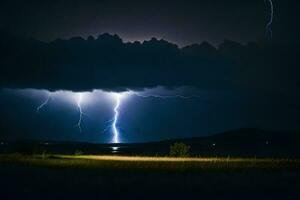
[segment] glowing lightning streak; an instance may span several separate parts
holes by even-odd
[[[47,98],[42,104],[37,107],[36,111],[37,113],[45,106],[46,106],[51,98],[51,94],[49,94]]]
[[[274,15],[274,8],[273,1],[271,0],[265,0],[269,2],[270,6],[270,19],[266,26],[267,34],[269,33],[270,35],[271,40],[273,36],[272,26]]]
[[[117,126],[119,114],[119,110],[118,110],[120,105],[121,99],[121,95],[119,94],[115,94],[116,96],[116,104],[114,108],[114,113],[115,113],[112,125],[112,130],[114,135],[113,139],[113,143],[119,143],[119,132]]]
[[[107,122],[112,122],[111,126],[113,134],[114,135],[113,138],[112,142],[115,143],[119,143],[119,137],[120,133],[117,126],[119,117],[119,109],[121,102],[122,94],[115,93],[116,103],[114,109],[114,118]],[[130,91],[129,94],[130,95],[135,95],[139,97],[146,98],[155,97],[153,98],[165,99],[176,98],[187,99],[196,98],[200,98],[203,96],[194,95],[190,96],[178,95],[164,95],[146,94],[141,94],[137,92]],[[105,128],[104,132],[106,130]]]
[[[82,93],[79,93],[77,102],[77,106],[79,111],[79,118],[76,126],[78,127],[80,132],[82,131],[81,125],[82,121],[82,117],[84,113],[83,114],[81,106],[82,98]]]
[[[80,132],[82,132],[82,128],[81,127],[83,115],[85,115],[83,111],[82,110],[81,104],[83,99],[83,93],[78,93],[76,97],[77,97],[77,102],[76,100],[77,107],[79,111],[79,117],[78,121],[76,125],[76,127],[78,127]],[[50,92],[46,100],[39,105],[36,110],[37,113],[43,108],[47,105],[51,98],[51,94]]]

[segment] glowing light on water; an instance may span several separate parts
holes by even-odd
[[[112,147],[113,152],[114,151],[116,151],[120,148],[118,147]]]

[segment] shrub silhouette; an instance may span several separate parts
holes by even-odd
[[[83,155],[84,154],[83,151],[80,150],[76,150],[74,153],[74,155],[79,156],[79,155]]]
[[[187,145],[183,143],[176,143],[170,146],[170,156],[175,157],[187,157],[189,156],[189,152],[190,146]]]

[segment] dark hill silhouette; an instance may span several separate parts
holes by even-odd
[[[45,152],[50,153],[71,154],[79,150],[86,154],[109,154],[142,155],[167,155],[171,145],[177,142],[182,142],[190,146],[192,155],[203,156],[217,156],[248,157],[262,157],[285,158],[300,158],[300,133],[291,131],[267,131],[255,129],[239,129],[222,133],[207,137],[174,139],[170,140],[155,142],[142,143],[120,144],[100,144],[73,142],[36,141],[28,141],[4,142],[0,147],[0,152],[5,153],[13,152],[26,153],[41,153]],[[118,147],[117,151],[111,147]]]

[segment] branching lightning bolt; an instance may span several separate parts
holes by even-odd
[[[113,134],[113,137],[112,142],[115,143],[119,143],[120,141],[120,137],[119,139],[120,134],[119,127],[118,128],[119,116],[120,112],[119,111],[121,103],[123,97],[134,95],[138,97],[145,98],[153,98],[162,99],[179,98],[183,99],[200,98],[204,96],[194,95],[190,95],[190,96],[178,94],[167,95],[153,94],[131,91],[126,91],[128,92],[120,93],[113,93],[115,101],[115,104],[113,108],[114,114],[113,118],[107,122],[107,123],[111,124],[103,131],[106,131],[109,127]],[[78,110],[79,113],[79,117],[77,122],[76,127],[78,127],[79,131],[82,132],[82,125],[83,117],[85,114],[82,109],[82,104],[85,98],[84,93],[75,93],[75,97],[76,101],[76,106]],[[41,103],[37,108],[36,111],[38,112],[42,109],[48,104],[52,97],[53,93],[49,93],[49,94],[46,100]]]
[[[80,132],[82,132],[81,124],[82,122],[82,117],[84,113],[83,112],[81,107],[82,97],[83,99],[82,95],[83,97],[82,93],[80,93],[78,94],[77,107],[79,111],[79,118],[76,126],[78,127]]]
[[[267,1],[270,6],[270,18],[266,26],[266,28],[267,34],[271,34],[270,35],[271,40],[273,37],[272,25],[274,17],[274,5],[272,0],[265,0],[266,4],[267,3]]]
[[[41,104],[37,107],[36,111],[37,113],[45,106],[46,106],[51,98],[51,94],[49,94],[46,100]]]
[[[107,126],[111,128],[113,135],[112,143],[118,143],[120,142],[119,137],[120,133],[118,127],[119,113],[120,103],[121,105],[122,94],[114,93],[116,101],[114,108],[114,115],[113,119],[108,121],[108,122],[112,124],[109,126]],[[136,95],[137,97],[148,98],[154,97],[155,98],[164,99],[177,98],[186,99],[197,98],[201,98],[201,96],[195,95],[190,96],[178,95],[165,95],[147,94],[141,94],[138,92],[131,91],[127,94],[132,95]],[[106,128],[104,131],[105,131],[108,129]]]
[[[83,93],[78,93],[76,97],[77,101],[76,99],[76,103],[79,113],[79,118],[77,122],[76,127],[78,127],[80,132],[82,132],[82,128],[81,127],[83,115],[85,115],[83,111],[82,110],[81,104],[82,104],[83,97]],[[36,109],[36,111],[37,113],[47,105],[51,99],[52,95],[50,92],[46,100],[41,103]]]

